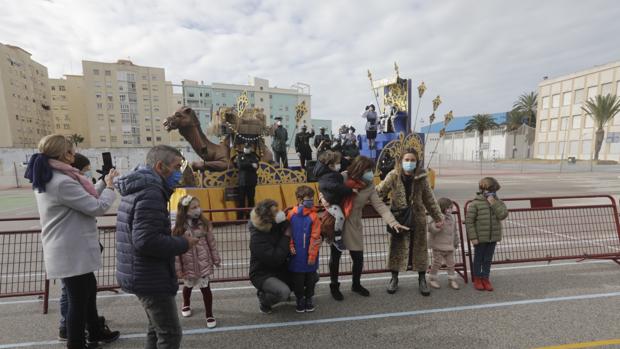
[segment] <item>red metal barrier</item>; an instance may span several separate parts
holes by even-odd
[[[22,230],[18,232],[0,232],[0,298],[22,296],[42,296],[44,308],[42,312],[47,313],[48,309],[49,287],[49,281],[46,276],[43,258],[42,245],[40,237],[40,230]]]
[[[594,195],[592,196],[566,196],[531,198],[511,198],[503,199],[509,210],[509,216],[502,222],[503,238],[496,248],[493,264],[515,263],[575,259],[611,259],[620,265],[620,225],[616,203],[612,197],[607,195]],[[473,249],[468,239],[468,253],[470,265],[472,265]],[[465,217],[467,214],[467,208],[471,200],[465,204]]]
[[[44,312],[47,312],[49,293],[49,281],[45,279],[45,275],[39,229],[25,232],[8,232],[0,233],[0,237],[11,241],[18,240],[20,244],[2,243],[4,255],[0,255],[0,278],[11,277],[10,287],[0,288],[0,297],[10,297],[32,295],[44,295]],[[224,282],[248,280],[250,253],[249,247],[250,237],[247,226],[247,220],[214,222],[214,232],[220,254],[223,261],[221,268],[217,268],[211,282]],[[378,273],[387,272],[386,266],[389,238],[385,224],[377,213],[369,206],[364,213],[364,273]],[[99,226],[100,241],[104,248],[102,254],[102,268],[95,272],[99,291],[119,289],[116,278],[116,226]],[[453,213],[457,221],[461,238],[461,247],[455,253],[456,269],[466,282],[468,281],[465,259],[464,240],[459,206],[454,202],[456,209]],[[328,274],[329,245],[322,244],[319,256],[320,260],[319,273],[324,276]],[[341,259],[340,275],[351,274],[352,261],[346,252]],[[249,211],[249,209],[221,209],[204,211],[210,213],[241,211]],[[14,245],[20,248],[9,248]]]

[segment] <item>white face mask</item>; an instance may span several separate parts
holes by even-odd
[[[335,164],[334,167],[334,171],[339,172],[341,169],[341,164]]]
[[[251,153],[251,149],[249,148],[244,148],[243,152],[246,154],[250,154]]]
[[[198,218],[201,216],[202,212],[201,208],[195,208],[197,209],[189,210],[188,212],[188,216],[193,219],[197,219]]]
[[[281,121],[277,121],[276,124],[277,126],[281,126],[282,124],[282,122]]]
[[[286,220],[286,216],[284,212],[282,211],[278,211],[275,217],[275,222],[278,224],[284,222]]]
[[[91,179],[92,177],[92,171],[90,170],[86,171],[83,174],[86,178]]]

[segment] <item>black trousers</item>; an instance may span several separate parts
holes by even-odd
[[[237,208],[255,207],[255,197],[256,185],[249,186],[239,186],[239,194],[237,198]],[[237,217],[238,219],[242,219],[249,216],[249,212],[238,212]]]
[[[329,261],[330,279],[332,284],[338,284],[339,267],[342,252],[337,249],[332,245],[330,245],[330,257]],[[351,258],[353,262],[352,269],[352,279],[353,285],[359,285],[363,268],[363,251],[349,251]]]
[[[99,322],[96,303],[97,284],[95,276],[93,272],[76,276],[62,279],[66,289],[68,300],[68,311],[66,320],[68,343],[68,347],[82,347],[85,342],[85,329],[87,329],[91,338],[99,336]]]
[[[287,168],[288,168],[288,164],[287,153],[286,151],[280,151],[282,152],[276,151],[274,151],[274,159],[275,163],[279,165],[281,160],[282,162],[282,167]]]
[[[294,293],[297,298],[309,298],[314,296],[316,282],[318,281],[317,272],[293,272],[293,289]]]
[[[302,154],[299,158],[300,160],[301,167],[304,169],[306,168],[305,163],[306,165],[306,161],[311,161],[312,159],[312,157],[307,157]]]

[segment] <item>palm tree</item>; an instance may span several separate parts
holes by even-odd
[[[489,114],[475,114],[466,124],[465,131],[470,132],[477,131],[479,139],[479,150],[480,160],[482,160],[483,150],[482,151],[483,140],[483,136],[485,131],[493,129],[500,127],[495,121],[493,117]]]
[[[506,132],[513,132],[513,151],[512,158],[516,157],[515,156],[516,144],[516,139],[518,130],[523,126],[524,122],[525,114],[515,109],[511,110],[513,111],[508,112],[506,123]]]
[[[620,112],[620,99],[615,95],[607,94],[606,96],[598,95],[588,100],[582,108],[586,114],[592,118],[597,127],[596,131],[594,160],[598,160],[599,154],[601,149],[605,131],[604,130],[606,123],[613,119],[616,114]]]
[[[533,91],[529,93],[523,93],[513,105],[513,110],[516,110],[524,114],[528,118],[527,124],[531,127],[535,127],[536,123],[536,116],[537,110],[538,96],[536,92]]]
[[[79,134],[76,133],[69,136],[69,140],[77,147],[80,143],[84,142],[84,137]]]

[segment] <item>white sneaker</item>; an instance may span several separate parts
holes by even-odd
[[[456,280],[449,280],[449,285],[452,289],[456,290],[460,290],[458,289],[460,288]]]
[[[429,281],[429,285],[433,288],[438,289],[442,288],[441,287],[438,281],[433,279],[430,279]]]
[[[211,329],[216,327],[217,325],[216,319],[212,317],[210,317],[206,319],[207,323],[207,328]]]
[[[185,317],[190,317],[192,314],[191,308],[189,307],[183,307],[181,311],[182,316]]]

